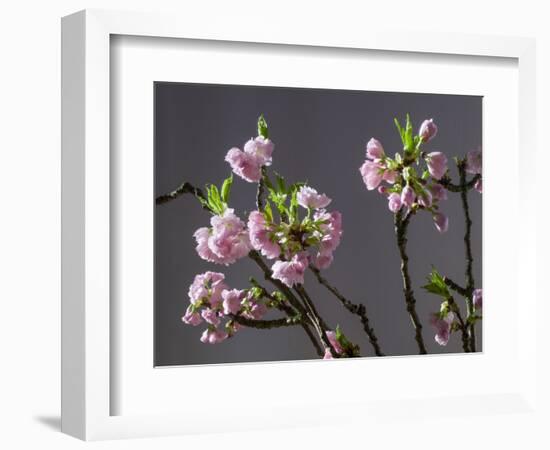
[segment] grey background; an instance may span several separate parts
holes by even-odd
[[[400,272],[400,262],[393,229],[393,217],[383,196],[366,190],[358,170],[364,159],[366,140],[377,137],[391,155],[402,147],[392,119],[410,113],[415,127],[424,119],[433,117],[439,127],[439,134],[424,149],[444,151],[450,159],[482,144],[482,97],[467,96],[213,85],[158,82],[155,86],[155,193],[159,195],[173,189],[185,179],[200,187],[209,182],[219,184],[231,171],[223,157],[233,145],[241,148],[246,140],[256,135],[256,119],[264,112],[275,147],[272,168],[285,176],[288,181],[305,181],[334,200],[328,209],[337,209],[343,213],[343,239],[331,267],[325,271],[326,277],[354,302],[364,302],[383,351],[387,355],[418,354],[413,329],[405,309]],[[231,339],[217,345],[202,344],[199,339],[205,326],[194,327],[183,324],[180,319],[188,304],[187,292],[195,274],[208,270],[224,272],[229,286],[241,289],[248,286],[248,276],[262,276],[254,263],[245,258],[228,267],[207,263],[196,255],[193,231],[209,224],[209,216],[192,197],[185,196],[155,209],[155,366],[305,359],[318,358],[300,327],[267,330],[243,329]],[[429,353],[461,352],[460,336],[455,332],[446,348],[437,345],[427,316],[439,308],[439,298],[420,290],[433,264],[442,272],[464,285],[464,221],[459,195],[449,193],[449,198],[441,207],[450,219],[449,231],[443,235],[437,232],[428,213],[421,213],[412,220],[409,230],[410,271],[417,300],[417,310],[424,325],[424,337]],[[321,314],[332,327],[340,324],[349,339],[360,345],[362,356],[373,356],[372,349],[357,317],[350,314],[308,272],[305,282]],[[473,190],[469,195],[473,227],[474,274],[477,287],[482,285],[481,262],[482,196]],[[254,207],[256,186],[235,177],[230,203],[243,220]],[[478,325],[478,350],[481,350],[481,325]],[[457,173],[450,161],[451,173],[456,181]]]

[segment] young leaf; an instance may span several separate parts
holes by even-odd
[[[271,223],[272,221],[273,223],[273,214],[270,202],[268,201],[270,200],[266,200],[264,210],[264,214],[267,221]]]
[[[413,131],[412,124],[410,120],[410,116],[408,113],[406,116],[406,127],[404,133],[404,148],[406,152],[410,152],[414,150],[414,144]]]
[[[428,283],[421,287],[429,292],[444,298],[449,298],[450,294],[446,284],[443,278],[437,271],[434,267],[431,272],[427,279]]]
[[[268,126],[262,112],[258,119],[257,125],[258,131],[258,135],[263,137],[266,139],[270,138],[269,137]]]
[[[277,190],[280,193],[287,193],[286,188],[284,177],[277,173],[275,173],[276,178]]]
[[[397,118],[394,118],[394,122],[396,126],[400,135],[403,145],[405,144],[405,140],[404,131],[399,122]]]
[[[224,203],[228,203],[230,193],[233,181],[233,174],[231,174],[230,177],[226,178],[223,183],[222,185],[221,192],[221,199]]]

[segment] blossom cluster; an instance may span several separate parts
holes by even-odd
[[[427,153],[421,150],[421,146],[431,141],[437,134],[438,129],[432,118],[422,122],[417,134],[413,136],[412,126],[408,115],[406,127],[402,128],[396,120],[396,124],[404,146],[403,153],[396,153],[394,158],[388,157],[381,143],[376,138],[371,138],[366,145],[366,160],[360,168],[361,175],[368,190],[378,189],[379,193],[387,197],[389,210],[396,213],[402,209],[425,209],[431,213],[437,230],[442,233],[448,230],[448,217],[439,211],[439,203],[447,199],[447,190],[439,183],[447,171],[447,158],[445,154],[439,151]],[[417,173],[417,168],[424,169],[421,174]]]
[[[208,272],[197,275],[189,288],[188,294],[190,302],[182,321],[187,324],[196,326],[204,322],[208,325],[201,337],[202,343],[217,344],[234,335],[242,326],[234,320],[232,316],[240,316],[250,319],[260,319],[268,312],[268,305],[262,298],[261,293],[255,288],[243,290],[231,289],[226,285],[224,273]]]

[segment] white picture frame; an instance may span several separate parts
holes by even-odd
[[[190,18],[167,15],[88,10],[65,17],[62,23],[62,147],[62,401],[62,431],[85,440],[207,432],[212,426],[188,411],[201,405],[190,403],[182,413],[148,413],[113,415],[112,395],[116,387],[111,374],[113,324],[110,319],[111,197],[112,174],[110,170],[110,108],[112,97],[110,82],[110,40],[112,35],[154,37],[248,43],[298,45],[306,48],[359,49],[420,54],[437,54],[509,58],[518,61],[518,152],[531,151],[535,148],[535,45],[532,39],[426,33],[414,34],[349,30],[336,36],[327,37],[321,30],[304,35],[299,32],[267,24],[236,27],[230,24],[210,30]],[[480,412],[497,413],[503,408],[520,413],[537,411],[536,362],[536,330],[529,315],[536,309],[537,294],[534,284],[526,282],[536,270],[536,238],[534,233],[522,232],[536,225],[536,211],[527,193],[535,188],[529,175],[528,159],[519,159],[516,193],[519,232],[511,247],[518,261],[515,285],[523,287],[522,308],[517,314],[518,376],[501,392],[485,395],[479,392],[455,399],[457,406],[453,414],[467,415],[473,404]],[[404,412],[418,414],[442,404],[445,399],[437,395],[430,397],[423,394],[423,399],[399,397],[369,403],[360,396],[346,400],[344,411],[334,397],[321,404],[306,403],[301,405],[280,403],[275,407],[249,412],[237,411],[232,419],[216,425],[216,429],[242,430],[274,426],[322,424],[380,415],[393,420]],[[344,370],[366,371],[361,361],[348,362]],[[326,365],[324,376],[337,376],[342,366]],[[294,363],[297,370],[313,375],[313,366],[306,363]],[[396,401],[400,404],[400,413],[390,413]],[[394,366],[404,362],[387,362]]]

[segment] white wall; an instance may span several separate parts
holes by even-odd
[[[543,1],[455,1],[427,0],[416,2],[402,0],[350,2],[342,0],[335,2],[262,1],[237,0],[222,2],[99,0],[15,1],[3,2],[0,12],[0,156],[0,178],[2,201],[0,225],[0,305],[4,306],[0,318],[0,354],[2,369],[0,373],[0,447],[8,449],[27,448],[79,448],[85,444],[56,432],[59,418],[60,266],[59,254],[60,136],[60,17],[85,7],[142,10],[178,10],[196,15],[210,27],[212,14],[230,21],[232,14],[249,15],[251,20],[274,20],[286,27],[322,26],[329,33],[337,33],[339,27],[380,27],[533,36],[538,38],[538,108],[540,149],[548,153],[544,136],[550,117],[548,108],[550,73],[550,33]],[[401,430],[388,430],[387,442],[369,442],[368,423],[364,430],[324,429],[283,431],[279,433],[177,438],[94,444],[98,448],[146,448],[164,445],[168,448],[212,448],[223,445],[242,448],[275,448],[295,440],[303,445],[338,448],[354,445],[369,448],[390,447],[404,436],[410,436],[411,448],[461,447],[468,438],[468,421],[459,418],[452,424],[441,422],[448,436],[444,442],[432,439],[433,429],[426,429],[418,421],[404,422]],[[505,448],[543,448],[549,441],[535,443],[534,429],[541,429],[543,424],[512,416],[484,418],[483,426],[497,430],[469,447],[480,448],[484,445]],[[541,202],[543,206],[547,190],[541,182]],[[548,238],[541,236],[541,244],[548,248]],[[545,167],[539,167],[541,176],[547,177]]]

